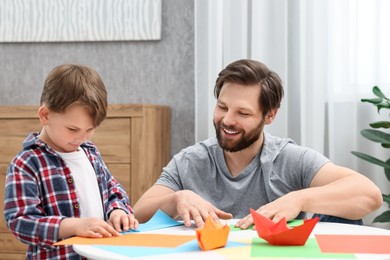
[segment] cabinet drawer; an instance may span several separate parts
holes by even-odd
[[[106,118],[102,123],[96,130],[92,140],[96,145],[101,153],[106,164],[111,163],[131,163],[130,147],[131,148],[130,122],[130,118]]]

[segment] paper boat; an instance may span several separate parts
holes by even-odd
[[[226,245],[230,229],[227,225],[223,225],[215,222],[210,215],[206,220],[203,228],[196,229],[196,234],[199,247],[204,251],[218,248],[223,247]]]
[[[304,245],[317,222],[318,222],[318,218],[309,219],[304,221],[302,225],[291,228],[288,227],[287,222],[285,218],[276,223],[260,214],[252,209],[250,209],[251,214],[259,237],[265,239],[269,244],[276,245]]]

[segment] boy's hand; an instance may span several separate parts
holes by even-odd
[[[130,229],[137,229],[138,227],[138,222],[136,218],[135,218],[133,214],[128,214],[124,211],[120,209],[116,209],[111,212],[109,219],[107,222],[118,232],[124,231],[128,231]]]
[[[66,218],[61,221],[59,232],[59,238],[64,238],[77,235],[77,236],[95,238],[118,236],[119,234],[113,227],[103,220],[98,218]]]

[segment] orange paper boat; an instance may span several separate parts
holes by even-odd
[[[250,209],[251,214],[259,237],[263,238],[265,240],[270,244],[275,245],[304,245],[306,242],[311,232],[318,221],[318,218],[308,219],[310,220],[304,220],[304,224],[291,228],[288,227],[287,222],[285,218],[276,223],[260,214],[252,209]]]
[[[206,220],[203,228],[196,229],[196,234],[198,243],[200,248],[204,251],[218,248],[223,247],[226,245],[230,229],[227,225],[223,225],[215,222],[210,215]]]

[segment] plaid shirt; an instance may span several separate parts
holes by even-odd
[[[13,159],[8,168],[6,176],[4,206],[4,214],[7,225],[11,232],[21,241],[28,244],[27,259],[82,259],[70,246],[52,246],[57,242],[60,223],[62,219],[70,217],[80,217],[79,201],[76,192],[74,182],[70,170],[58,154],[46,144],[37,138],[38,133],[30,133],[23,143],[23,150]],[[86,153],[95,171],[103,205],[104,216],[106,221],[112,210],[119,208],[128,213],[132,213],[128,197],[122,187],[109,172],[96,146],[90,142],[86,142],[80,146]]]

